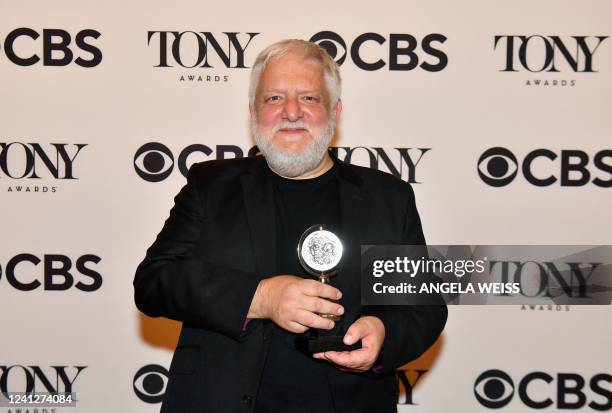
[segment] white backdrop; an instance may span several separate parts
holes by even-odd
[[[608,1],[555,1],[498,3],[486,1],[381,1],[360,5],[348,1],[299,3],[114,1],[15,2],[0,0],[0,198],[1,202],[0,297],[0,378],[9,391],[22,391],[27,377],[39,368],[59,390],[64,390],[52,366],[63,366],[72,381],[78,366],[86,366],[71,385],[78,397],[77,412],[158,412],[160,404],[144,402],[132,388],[137,371],[148,364],[168,368],[180,327],[176,322],[144,317],[134,308],[132,282],[134,270],[159,230],[184,179],[179,170],[179,154],[191,144],[211,147],[213,154],[193,153],[185,163],[214,158],[218,145],[234,145],[246,154],[253,144],[248,133],[248,69],[261,49],[280,38],[309,38],[322,31],[335,32],[346,44],[346,57],[342,65],[344,110],[335,146],[356,148],[352,162],[369,166],[366,149],[380,148],[413,184],[427,240],[433,244],[612,244],[612,169],[611,140],[612,40],[596,36],[612,36],[612,7]],[[527,389],[532,400],[552,399],[548,411],[559,409],[559,372],[582,376],[585,401],[572,410],[611,410],[610,307],[533,307],[451,307],[446,332],[427,354],[404,368],[413,385],[419,370],[427,370],[411,393],[400,396],[400,412],[487,411],[474,395],[476,378],[492,368],[506,372],[514,380],[514,396],[501,410],[521,413],[531,409],[518,395],[518,382],[531,372],[545,372],[553,382],[535,381]],[[167,34],[167,67],[160,67],[160,46],[160,32],[209,32],[225,51],[231,43],[225,33],[236,33],[242,47],[255,34],[244,50],[244,68],[238,67],[240,54],[232,47],[228,68],[208,41],[207,67],[183,68],[172,54],[173,33]],[[535,149],[550,149],[557,159],[537,158],[530,169],[536,177],[562,176],[561,151],[582,151],[588,159],[589,182],[579,186],[537,186],[527,181],[521,168],[524,158]],[[507,148],[518,160],[517,177],[504,187],[490,186],[478,174],[480,155],[493,146]],[[419,63],[435,65],[435,69],[390,70],[390,35],[412,35],[418,43],[414,51]],[[171,158],[158,154],[134,161],[137,150],[151,141],[167,146],[174,163],[168,177],[155,183],[141,178],[135,170],[155,167],[155,155],[169,169]],[[92,269],[103,281],[95,291],[82,291],[74,285],[56,292],[50,284],[62,284],[64,276],[44,277],[62,264],[54,254],[69,258],[74,283],[92,284]],[[385,61],[382,69],[365,71],[351,57],[351,46],[363,33],[373,33],[385,42],[368,41],[356,49],[364,62]],[[186,66],[198,59],[195,33],[182,34],[177,54]],[[149,395],[164,393],[155,378],[136,377],[136,386]],[[513,36],[513,72],[506,71],[508,37],[495,42],[495,36]],[[52,28],[69,34],[70,60],[62,50]],[[67,179],[64,159],[52,144],[64,144],[74,179]],[[403,147],[417,163],[413,175],[398,155]],[[56,177],[39,153],[28,158],[38,146],[59,169]],[[539,70],[554,55],[546,69],[533,73],[521,65],[519,49],[525,39],[524,59],[530,70]],[[42,284],[29,292],[10,280],[10,271],[21,285],[37,280]],[[447,39],[431,42],[429,51],[422,41],[434,33]],[[569,64],[555,36],[577,62],[576,68]],[[589,382],[596,374],[605,374],[597,390]],[[40,263],[23,261],[19,254],[33,254]],[[78,259],[89,254],[100,258],[83,257],[85,269],[76,269]],[[584,36],[587,52],[580,48],[575,36]],[[597,177],[609,183],[604,188],[590,182]],[[30,66],[22,61],[34,55],[41,59]],[[78,56],[93,66],[84,68],[74,61]],[[38,375],[34,375],[37,390],[45,390]],[[402,54],[398,62],[408,64],[410,57]],[[569,396],[567,403],[581,402],[577,396]],[[77,143],[85,145],[75,157]]]

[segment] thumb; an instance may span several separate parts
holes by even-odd
[[[345,335],[343,340],[344,344],[349,345],[355,344],[357,342],[361,339],[366,335],[366,331],[367,329],[365,323],[360,322],[360,320],[358,320],[352,324]]]

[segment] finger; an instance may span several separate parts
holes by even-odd
[[[341,291],[334,287],[328,284],[324,284],[320,282],[313,280],[303,280],[303,292],[307,295],[315,297],[320,297],[329,299],[334,300],[339,300],[342,296]]]
[[[326,352],[324,355],[329,361],[341,367],[356,370],[367,370],[372,364],[374,360],[370,351],[366,349],[361,349],[349,352]]]
[[[359,354],[355,355],[350,353],[355,353],[358,351],[350,352],[338,352],[330,351],[324,353],[325,358],[332,363],[344,368],[355,369],[360,367],[365,364],[364,356]]]
[[[347,345],[351,345],[356,343],[363,338],[368,335],[368,327],[365,323],[359,322],[359,320],[350,326],[345,335],[342,341]]]
[[[337,367],[346,367],[345,365],[338,362],[339,360],[338,354],[339,352],[332,351],[328,351],[323,353],[324,358],[329,362]]]
[[[305,296],[302,302],[302,308],[305,310],[317,313],[324,314],[342,315],[344,312],[344,307],[336,303],[322,298],[316,297]]]
[[[348,372],[362,372],[367,370],[368,369],[362,368],[351,368],[339,365],[334,363],[329,360],[325,360],[335,368],[341,371]]]
[[[319,329],[331,329],[335,326],[333,321],[320,316],[312,312],[305,310],[300,309],[296,311],[295,317],[293,321],[307,327]]]
[[[293,333],[298,333],[298,334],[306,332],[309,328],[297,322],[293,321],[289,321],[286,328],[285,329]]]
[[[324,353],[325,357],[329,356],[335,358],[333,359],[343,365],[349,366],[353,364],[360,364],[367,361],[371,356],[371,350],[362,348],[357,350],[349,351],[329,351]]]

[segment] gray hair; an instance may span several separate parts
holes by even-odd
[[[322,47],[314,43],[298,39],[289,39],[280,41],[269,46],[261,52],[257,57],[251,71],[249,91],[249,104],[254,108],[256,94],[261,76],[267,65],[270,60],[290,53],[294,53],[299,55],[306,59],[313,59],[319,63],[323,70],[325,82],[330,99],[330,109],[335,106],[340,99],[341,93],[341,79],[338,65]]]

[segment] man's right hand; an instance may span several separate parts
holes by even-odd
[[[331,329],[334,325],[333,321],[320,316],[316,313],[333,314],[342,315],[345,309],[340,305],[328,300],[340,300],[341,292],[336,288],[318,281],[306,279],[290,275],[281,275],[265,279],[260,282],[254,295],[247,317],[251,319],[258,318],[268,318],[282,328],[294,333],[303,333],[310,328],[325,329]]]

